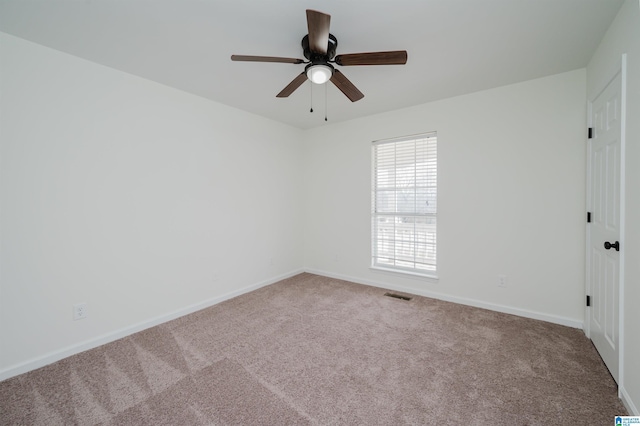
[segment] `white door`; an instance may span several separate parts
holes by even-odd
[[[620,251],[625,249],[620,245],[621,211],[620,188],[621,180],[622,92],[622,77],[620,71],[590,105],[591,115],[592,137],[589,142],[589,211],[591,215],[588,231],[589,292],[591,303],[589,319],[589,335],[616,382],[618,381],[619,365],[619,305],[620,283]]]

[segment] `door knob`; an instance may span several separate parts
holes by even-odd
[[[614,243],[613,244],[607,241],[607,242],[604,243],[604,248],[608,250],[612,248],[613,248],[617,251],[619,251],[619,242],[617,241]]]

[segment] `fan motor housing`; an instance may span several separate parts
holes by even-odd
[[[330,60],[334,58],[336,50],[338,43],[335,35],[329,34],[328,44],[327,51],[326,55],[315,54],[310,51],[309,44],[309,36],[307,35],[304,36],[301,43],[302,45],[304,57],[313,63],[316,62],[325,62]]]

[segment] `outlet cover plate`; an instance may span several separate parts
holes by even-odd
[[[87,317],[87,308],[86,303],[79,303],[74,305],[73,306],[73,318],[74,320],[78,320],[83,319]]]

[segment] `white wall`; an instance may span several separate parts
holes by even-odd
[[[306,139],[306,168],[305,265],[309,270],[366,283],[410,291],[579,327],[583,320],[584,289],[586,110],[585,69],[458,97],[308,131]],[[408,278],[370,270],[370,236],[371,141],[416,133],[438,131],[439,178],[438,213],[438,255],[439,281]],[[498,274],[507,274],[508,288],[498,288]]]
[[[620,390],[623,400],[635,415],[640,415],[640,320],[638,314],[640,303],[640,224],[637,219],[640,214],[640,150],[640,6],[638,0],[626,0],[589,64],[587,70],[587,87],[590,99],[603,84],[610,74],[619,64],[622,53],[627,53],[627,82],[626,159],[626,230],[622,238],[625,255],[624,293],[622,300],[624,312],[623,332],[624,336],[623,358],[624,364],[620,380]]]
[[[0,33],[1,80],[0,85],[0,197],[1,209],[0,242],[0,380],[81,349],[218,300],[300,270],[303,266],[302,241],[301,131]],[[72,304],[87,302],[88,318],[72,322]]]

